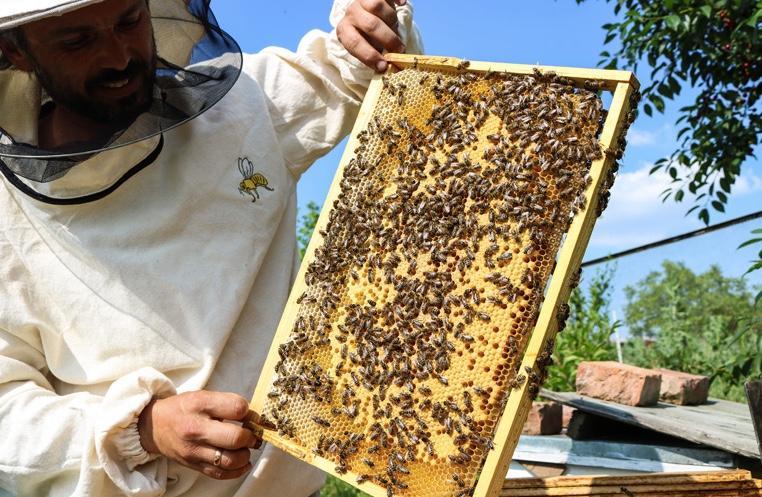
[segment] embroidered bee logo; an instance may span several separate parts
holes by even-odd
[[[248,195],[252,197],[252,203],[255,203],[260,197],[258,190],[258,188],[263,188],[269,191],[274,191],[274,189],[268,186],[268,180],[263,174],[254,172],[254,164],[247,158],[238,158],[238,168],[244,179],[240,183],[238,188],[240,195]]]

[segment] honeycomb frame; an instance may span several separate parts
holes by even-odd
[[[517,371],[524,371],[532,377],[544,371],[559,323],[567,302],[596,218],[605,203],[611,183],[608,179],[617,154],[617,148],[630,123],[631,101],[640,86],[631,72],[475,62],[465,62],[452,58],[391,54],[386,57],[391,63],[387,76],[408,68],[437,72],[498,73],[521,76],[552,73],[580,85],[595,81],[600,89],[614,94],[598,138],[602,153],[600,158],[592,161],[589,172],[591,180],[585,189],[585,203],[574,216],[555,256],[555,261],[535,323],[520,356]],[[251,411],[264,414],[275,378],[282,345],[289,341],[299,314],[301,297],[307,289],[306,277],[310,264],[315,261],[317,250],[322,246],[331,211],[341,194],[340,182],[362,142],[361,137],[370,124],[381,96],[388,84],[386,77],[378,75],[372,81],[331,187],[279,325],[251,403]],[[488,451],[477,474],[471,495],[482,497],[498,495],[533,398],[537,395],[538,382],[524,381],[515,386],[502,405],[492,436],[493,450]],[[298,443],[275,430],[265,429],[262,437],[270,443],[375,497],[388,496],[387,488],[373,481],[357,482],[361,472],[351,468],[347,471],[339,471],[335,461],[315,454],[310,447]],[[316,423],[323,423],[323,418],[317,417]],[[398,495],[415,495],[408,492],[402,492]],[[251,425],[259,431],[261,426]]]

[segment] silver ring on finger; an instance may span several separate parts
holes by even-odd
[[[214,456],[213,463],[214,467],[219,467],[221,463],[222,457],[222,451],[216,448]]]

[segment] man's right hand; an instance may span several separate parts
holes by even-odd
[[[138,427],[142,445],[150,453],[163,455],[215,479],[231,479],[240,477],[250,470],[250,449],[259,447],[262,441],[254,432],[235,423],[225,421],[242,422],[249,413],[248,402],[237,394],[205,391],[185,393],[151,401],[142,412],[139,418]],[[222,455],[214,465],[218,450]]]

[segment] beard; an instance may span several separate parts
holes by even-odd
[[[33,57],[30,57],[39,83],[56,105],[60,105],[82,116],[116,129],[130,124],[140,115],[151,108],[157,61],[155,43],[150,60],[133,58],[124,70],[119,71],[110,69],[102,71],[85,82],[85,92],[78,91],[58,79],[49,71],[40,66]],[[139,77],[142,85],[130,95],[120,98],[100,98],[93,96],[98,89],[102,89],[104,84],[128,80]]]

